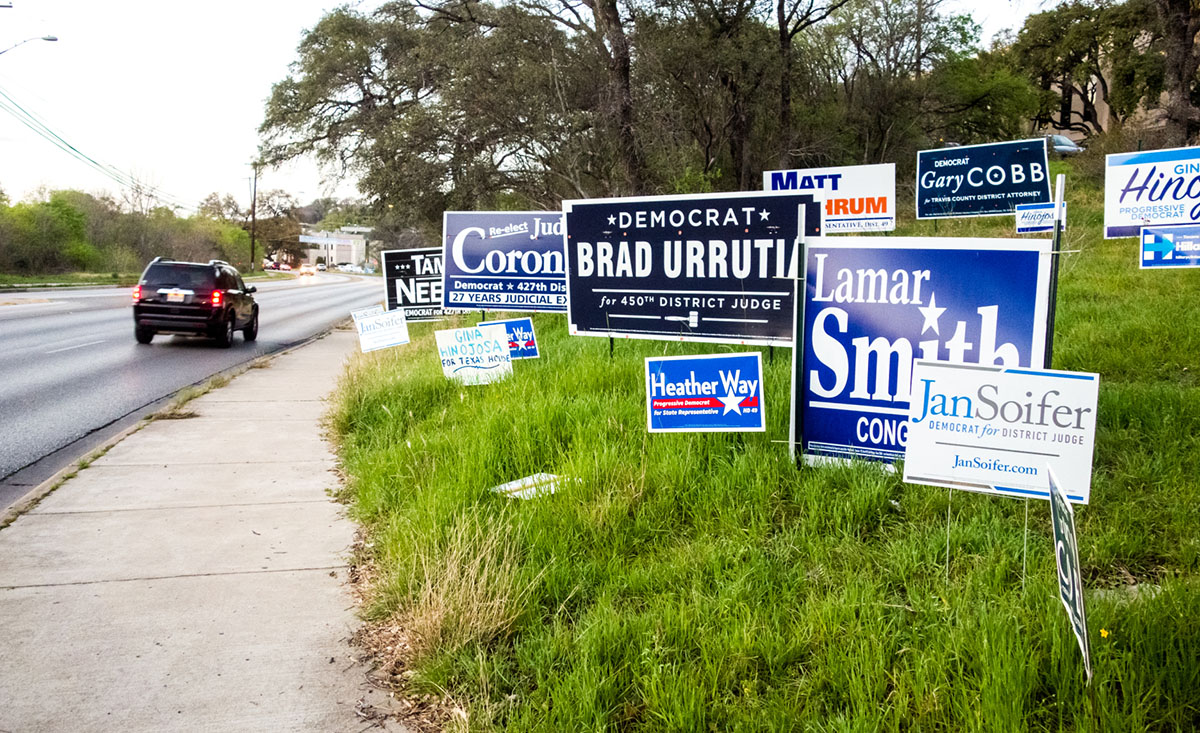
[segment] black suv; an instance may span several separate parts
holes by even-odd
[[[252,295],[256,290],[254,286],[247,287],[238,271],[228,263],[218,260],[201,263],[173,261],[158,256],[147,266],[132,294],[136,340],[142,344],[149,344],[156,333],[207,335],[216,339],[221,347],[230,347],[236,330],[241,330],[246,341],[255,341],[258,329],[258,307]]]

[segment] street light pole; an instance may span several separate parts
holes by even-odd
[[[250,271],[253,272],[255,268],[256,215],[257,189],[258,167],[257,162],[253,167],[254,174],[252,188],[251,217],[250,246]]]
[[[38,40],[53,42],[58,40],[57,36],[49,35],[44,36],[27,38],[0,51],[0,55],[1,55],[31,41]]]

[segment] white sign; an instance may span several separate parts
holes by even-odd
[[[1160,226],[1200,224],[1200,146],[1110,155],[1106,156],[1104,225],[1106,238],[1137,237],[1142,226]]]
[[[352,245],[361,242],[361,239],[333,236],[319,236],[302,234],[298,236],[301,243],[317,244]]]
[[[351,316],[355,323],[366,317],[381,314],[385,312],[383,306],[379,304],[356,310],[351,312]]]
[[[921,360],[914,365],[904,468],[904,481],[1021,497],[1049,498],[1048,464],[1064,479],[1063,490],[1071,501],[1084,504],[1089,502],[1098,391],[1098,374],[975,365]]]
[[[355,325],[359,338],[361,351],[365,353],[408,343],[409,337],[406,318],[403,309],[369,314],[354,318]]]
[[[824,199],[824,233],[829,234],[842,232],[891,231],[895,229],[895,163],[883,164],[769,171],[763,172],[763,188],[768,191],[795,190],[803,192],[821,192]]]
[[[1060,599],[1067,613],[1084,659],[1087,682],[1091,681],[1092,669],[1080,562],[1078,556],[1078,545],[1073,510],[1052,469],[1047,467],[1048,476],[1051,493],[1050,500],[1056,562],[1058,573]]]
[[[1055,203],[1020,204],[1016,205],[1016,232],[1020,234],[1052,232],[1054,228],[1055,216]],[[1066,227],[1066,204],[1064,201],[1060,218],[1064,231]]]
[[[473,327],[435,331],[435,337],[445,377],[456,379],[467,385],[487,384],[504,378],[512,373],[512,363],[506,326],[502,324],[485,323]]]

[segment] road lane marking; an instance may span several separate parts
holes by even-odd
[[[84,347],[94,345],[105,342],[105,339],[95,341],[71,346],[45,352],[45,354],[53,354]]]

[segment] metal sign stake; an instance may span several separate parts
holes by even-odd
[[[1048,369],[1052,368],[1052,360],[1056,313],[1059,270],[1059,261],[1062,253],[1061,248],[1063,229],[1065,223],[1062,219],[1065,183],[1065,175],[1061,174],[1056,176],[1054,226],[1051,250],[1051,268],[1047,326],[1044,355],[1044,368]]]

